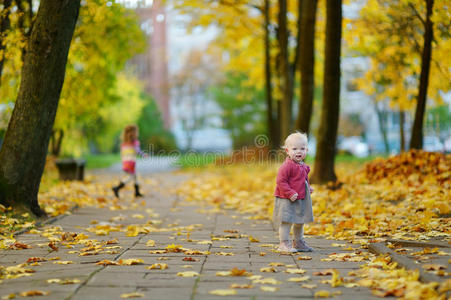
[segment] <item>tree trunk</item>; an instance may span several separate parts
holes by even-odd
[[[404,125],[405,121],[405,112],[401,110],[399,112],[399,116],[400,134],[400,152],[405,152],[406,149],[405,148],[406,143],[405,142],[405,129]]]
[[[319,183],[323,183],[336,180],[336,175],[334,169],[334,163],[336,148],[336,144],[339,115],[340,85],[340,62],[341,44],[342,22],[342,0],[327,0],[326,9],[327,14],[326,21],[325,61],[323,87],[323,100],[320,126],[318,135],[317,150],[315,158],[314,172],[312,176],[312,182]]]
[[[278,63],[280,78],[279,77],[280,89],[282,94],[281,105],[280,125],[281,129],[280,134],[282,139],[289,135],[291,128],[291,117],[292,109],[291,111],[292,95],[292,79],[289,62],[288,45],[287,11],[287,0],[279,0],[278,27],[277,35],[279,47],[279,63]]]
[[[315,59],[314,54],[315,46],[314,42],[317,4],[317,0],[302,1],[302,9],[300,47],[299,46],[300,56],[300,61],[299,66],[301,78],[299,109],[298,117],[296,123],[296,127],[302,132],[309,134],[310,130],[310,124],[313,111],[314,89],[314,61]]]
[[[31,211],[37,216],[45,215],[38,205],[38,194],[40,182],[44,168],[51,133],[64,80],[67,57],[80,6],[80,0],[47,0],[41,2],[27,48],[19,92],[0,153],[0,203],[7,206],[12,206],[17,210]]]
[[[386,113],[379,109],[377,101],[374,101],[375,110],[378,118],[379,128],[380,131],[383,138],[383,140],[385,148],[385,153],[388,154],[390,153],[390,149],[387,136],[387,117]]]
[[[431,16],[433,8],[433,0],[425,0],[427,9],[426,15],[424,37],[424,43],[422,57],[422,62],[419,86],[418,99],[415,114],[410,143],[410,149],[423,149],[423,127],[427,96],[428,83],[429,79],[431,56],[432,52],[433,28],[433,24],[431,20]]]
[[[267,125],[270,144],[271,149],[276,149],[279,141],[276,135],[275,127],[274,112],[272,92],[272,86],[271,82],[272,78],[271,66],[270,45],[270,34],[269,30],[270,20],[270,5],[269,0],[265,0],[263,12],[264,12],[264,30],[265,34],[264,41],[264,48],[265,70],[265,89],[266,93],[267,115]]]
[[[6,43],[4,41],[7,34],[7,31],[10,27],[10,19],[9,19],[11,8],[12,0],[4,0],[3,3],[3,8],[1,12],[0,10],[0,87],[1,85],[1,80],[3,68],[5,60]]]
[[[28,2],[28,12],[25,8],[24,4],[24,0],[16,0],[17,8],[20,14],[19,13],[18,23],[18,27],[21,32],[23,37],[27,43],[29,39],[31,32],[33,18],[32,3]],[[26,48],[27,47],[23,47],[22,50],[22,62],[23,62],[25,58]]]

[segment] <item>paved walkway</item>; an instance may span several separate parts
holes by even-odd
[[[25,263],[30,257],[42,257],[48,259],[59,257],[59,261],[72,261],[72,264],[56,264],[51,260],[42,262],[37,266],[26,266],[36,271],[31,276],[5,280],[0,286],[0,296],[31,290],[50,292],[44,299],[121,299],[121,294],[138,292],[146,299],[273,299],[312,298],[317,290],[341,291],[334,299],[378,299],[365,288],[332,288],[327,284],[320,282],[332,276],[313,276],[314,272],[332,268],[338,269],[341,276],[347,276],[348,271],[359,269],[359,262],[329,262],[320,260],[333,252],[347,252],[341,247],[332,247],[331,243],[338,242],[317,238],[308,238],[309,242],[317,251],[303,254],[311,256],[313,260],[298,260],[299,255],[283,255],[273,252],[267,244],[277,244],[277,236],[269,221],[254,220],[233,211],[202,213],[208,208],[200,208],[185,202],[172,192],[187,175],[166,173],[149,175],[157,183],[155,188],[145,187],[146,196],[144,206],[138,201],[128,210],[112,210],[108,208],[82,208],[46,227],[60,226],[62,232],[83,233],[101,242],[117,239],[117,244],[103,245],[102,251],[114,251],[118,253],[102,253],[97,255],[79,256],[89,245],[73,244],[72,250],[61,245],[58,251],[49,251],[48,238],[35,234],[24,234],[17,237],[18,241],[32,245],[33,249],[0,251],[0,265],[9,266]],[[104,228],[125,228],[131,224],[146,224],[151,232],[130,237],[121,231],[112,231],[107,235],[97,235],[84,229],[101,225],[111,225]],[[216,272],[229,270],[235,267],[262,276],[263,283],[255,282],[245,277],[230,277],[216,276]],[[210,294],[213,289],[229,289],[232,283],[254,285],[249,289],[236,289],[236,295],[223,297]],[[192,250],[208,251],[212,254],[194,255],[187,252],[156,253],[156,250],[163,250],[170,244],[176,244]],[[145,264],[116,266],[112,265],[96,265],[97,261],[105,260],[117,261],[131,258],[142,259]],[[79,279],[79,283],[69,284],[47,283],[48,279]],[[285,265],[273,267],[279,272],[273,273],[260,272],[261,268],[268,267],[270,262],[277,262]],[[287,268],[301,268],[306,270],[305,275],[284,273]],[[304,282],[290,282],[288,278],[309,275],[311,280]],[[177,276],[178,272],[196,271],[201,276],[189,277]],[[131,207],[131,191],[125,191],[122,202]],[[148,269],[152,264],[168,264],[168,269]],[[300,287],[303,283],[316,284],[317,288],[311,289]],[[261,290],[262,286],[278,289],[274,292]],[[267,278],[273,278],[281,283],[273,285]],[[149,239],[155,241],[155,247],[146,245]],[[233,256],[220,255],[233,252]],[[251,242],[253,237],[260,242]],[[172,251],[181,251],[176,247]],[[142,220],[139,215],[146,216]]]

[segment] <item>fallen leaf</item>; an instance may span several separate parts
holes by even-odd
[[[215,255],[229,256],[233,256],[235,254],[231,252],[216,252]]]
[[[154,247],[155,245],[155,241],[153,240],[149,240],[146,242],[146,246],[150,247]]]
[[[260,272],[264,272],[275,273],[278,271],[273,267],[262,267],[264,268],[260,268]]]
[[[43,262],[48,260],[42,257],[31,257],[27,259],[27,263],[42,262]]]
[[[317,287],[317,285],[315,284],[302,284],[301,287],[309,289],[313,289]]]
[[[121,294],[120,298],[133,298],[144,297],[144,294],[136,292],[132,293],[127,293]]]
[[[197,261],[198,259],[191,257],[185,257],[181,260],[186,261]]]
[[[49,242],[48,245],[52,250],[57,251],[58,251],[58,247],[56,246],[54,242]]]
[[[97,261],[96,265],[101,265],[105,266],[110,265],[119,265],[119,263],[114,261],[108,260],[102,260],[98,262]]]
[[[152,264],[152,265],[147,267],[147,269],[157,269],[164,270],[168,268],[168,265],[163,263],[154,263],[156,264]]]
[[[427,270],[430,271],[437,271],[442,269],[446,269],[446,266],[445,265],[437,264],[424,264],[422,267]]]
[[[247,284],[237,284],[235,283],[230,285],[230,288],[235,289],[249,289],[253,288],[253,285]]]
[[[276,278],[269,277],[267,278],[257,279],[253,280],[253,283],[267,284],[271,284],[276,285],[283,283],[282,282],[275,279]]]
[[[271,262],[267,265],[275,267],[280,266],[284,266],[285,264],[286,263],[278,262]]]
[[[308,276],[303,276],[301,277],[292,277],[288,279],[288,281],[295,282],[302,282],[307,281],[311,278]]]
[[[17,250],[24,249],[29,249],[33,247],[29,245],[24,243],[18,242],[16,240],[16,242],[8,247],[11,249]]]
[[[186,277],[192,277],[199,276],[199,273],[192,271],[187,271],[185,272],[179,272],[178,271],[177,276]]]
[[[56,264],[65,265],[70,264],[74,264],[74,262],[72,261],[55,261],[52,263]]]
[[[209,290],[209,294],[215,295],[222,296],[236,295],[236,290],[232,289],[218,289],[210,291]]]
[[[315,298],[327,298],[331,297],[331,295],[330,291],[324,290],[320,290],[314,293],[314,295]]]
[[[299,260],[310,260],[313,258],[309,256],[300,256],[296,259]]]
[[[296,269],[288,268],[290,269],[286,269],[285,272],[291,274],[303,274],[307,271],[303,269]]]
[[[318,271],[313,273],[314,276],[320,276],[331,275],[333,274],[333,270],[331,269],[325,269],[327,270]]]
[[[141,259],[132,258],[128,259],[122,259],[118,261],[119,265],[135,265],[142,264],[145,262]]]
[[[45,296],[50,294],[50,292],[49,291],[31,290],[29,291],[27,291],[19,293],[20,296],[23,297],[41,296]]]
[[[262,291],[271,292],[275,292],[280,288],[269,286],[260,286],[260,288]]]

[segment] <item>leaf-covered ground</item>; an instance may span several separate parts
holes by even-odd
[[[165,224],[157,211],[149,207],[144,199],[118,200],[112,197],[110,188],[115,178],[108,177],[105,181],[66,182],[55,185],[40,194],[40,201],[47,213],[55,216],[70,212],[71,207],[90,208],[99,211],[98,218],[80,223],[76,233],[54,225],[30,230],[30,234],[44,238],[44,242],[32,245],[22,238],[11,236],[11,230],[23,227],[33,227],[34,223],[25,216],[18,218],[10,217],[8,208],[1,208],[9,214],[2,215],[2,230],[0,238],[0,248],[7,252],[39,253],[18,265],[0,266],[0,280],[5,284],[11,279],[33,276],[41,264],[50,264],[62,269],[88,261],[93,265],[101,268],[142,267],[139,272],[171,272],[168,276],[187,278],[200,276],[198,270],[177,270],[181,262],[174,265],[171,260],[178,255],[184,264],[199,264],[199,257],[210,260],[221,257],[228,258],[227,268],[216,272],[212,275],[218,278],[238,278],[232,285],[209,290],[208,294],[231,296],[256,287],[266,293],[281,293],[281,284],[296,283],[303,289],[312,290],[315,297],[334,297],[343,292],[339,288],[353,289],[357,287],[370,288],[373,294],[380,297],[394,296],[406,299],[446,299],[445,293],[451,289],[451,281],[447,270],[450,266],[433,263],[434,256],[450,257],[450,253],[439,249],[427,248],[412,254],[422,259],[432,260],[425,269],[443,277],[443,282],[420,283],[418,271],[401,269],[387,256],[376,256],[367,251],[368,243],[391,238],[428,241],[432,239],[450,242],[450,156],[419,152],[409,152],[397,157],[371,162],[361,171],[343,164],[337,168],[340,182],[324,186],[315,186],[313,197],[315,222],[306,226],[307,237],[331,239],[330,251],[309,256],[297,254],[293,257],[297,262],[310,261],[315,264],[358,263],[362,266],[344,275],[333,268],[311,272],[286,262],[270,261],[275,252],[277,240],[273,237],[260,242],[261,237],[229,228],[221,236],[209,235],[201,239],[192,237],[203,230],[198,217],[193,218],[197,224],[188,223],[181,226],[174,222]],[[273,193],[278,164],[242,164],[223,167],[213,167],[189,174],[189,180],[163,189],[170,194],[176,192],[189,203],[201,206],[198,212],[207,214],[205,222],[212,222],[210,213],[227,215],[234,210],[241,212],[247,221],[267,223],[272,214]],[[257,254],[265,265],[253,270],[240,268],[234,257],[241,256],[243,241],[262,247]],[[140,242],[140,249],[149,248],[144,257],[113,258],[128,249],[127,241],[140,236],[152,237]],[[87,278],[48,278],[47,283],[64,285],[79,284]],[[146,189],[158,190],[164,178],[158,180],[145,179]],[[35,290],[24,291],[13,296],[46,295],[47,291]],[[139,291],[124,293],[123,297],[142,297],[146,294]],[[174,214],[187,209],[180,207],[166,208]],[[115,214],[111,217],[99,215],[101,211]],[[319,282],[318,276],[330,276]],[[124,193],[130,195],[132,191],[128,188]],[[151,238],[156,234],[158,241]],[[218,242],[223,243],[212,248]]]

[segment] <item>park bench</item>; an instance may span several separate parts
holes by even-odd
[[[84,178],[84,169],[86,161],[82,159],[79,159],[68,158],[64,159],[59,159],[55,161],[55,163],[59,173],[59,178],[62,180],[78,180],[82,181]]]

